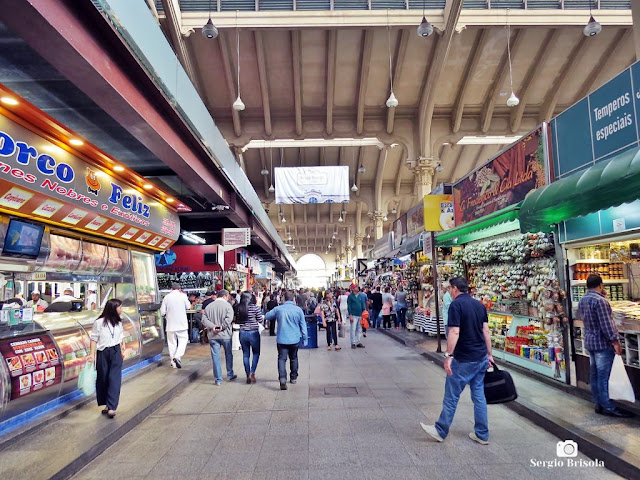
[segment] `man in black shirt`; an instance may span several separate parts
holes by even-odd
[[[459,398],[466,385],[470,386],[474,409],[475,429],[469,435],[470,439],[487,446],[489,438],[487,407],[484,391],[484,375],[493,359],[491,352],[491,340],[486,309],[484,305],[470,296],[468,283],[465,278],[457,277],[450,280],[450,293],[453,300],[449,308],[447,348],[444,367],[447,373],[442,411],[435,425],[420,424],[425,432],[438,442],[443,442],[447,435],[454,416]]]
[[[382,309],[383,304],[382,295],[380,290],[380,286],[378,286],[375,291],[371,293],[371,307],[370,324],[370,328],[380,328],[380,313]]]
[[[208,290],[205,294],[205,298],[202,304],[202,310],[204,311],[209,304],[215,300],[215,292],[209,291]]]

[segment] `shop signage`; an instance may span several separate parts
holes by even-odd
[[[424,204],[422,200],[419,204],[411,208],[407,213],[407,221],[406,219],[407,226],[407,230],[406,234],[408,238],[412,237],[424,231]]]
[[[247,246],[251,244],[251,229],[247,228],[224,228],[222,231],[222,245],[226,247],[228,246],[237,247]]]
[[[324,166],[322,167],[281,167],[275,169],[275,196],[277,204],[339,203],[349,202],[350,195],[349,178],[349,166]]]
[[[366,275],[367,267],[367,263],[366,259],[357,259],[357,276],[359,277],[363,277]]]
[[[18,338],[7,339],[0,342],[0,354],[7,363],[11,386],[11,400],[23,397],[29,394],[60,383],[62,378],[62,367],[59,352],[49,334],[34,335]]]
[[[454,227],[454,212],[453,199],[452,195],[428,195],[424,197],[424,229],[429,232],[448,230]]]
[[[640,136],[638,130],[640,111],[640,63],[636,63],[552,120],[551,126],[554,166],[556,179],[562,178],[574,172],[582,170],[604,159],[640,144]]]
[[[154,235],[159,235],[166,245],[154,248],[165,248],[176,241],[180,232],[178,215],[149,196],[48,141],[8,118],[0,116],[0,208],[8,213],[55,223],[70,228],[150,246],[148,240]]]
[[[404,242],[407,237],[407,214],[404,214],[393,222],[393,226],[392,230],[394,233],[394,244],[393,249],[397,248]]]
[[[430,233],[425,233],[423,236],[423,254],[427,259],[431,260],[433,255],[432,256],[433,248],[433,233],[429,232]]]
[[[222,259],[221,252],[219,252],[220,245],[173,245],[171,249],[155,256],[156,268],[158,273],[200,272],[222,271],[222,266],[218,263],[211,264],[205,262],[205,254],[214,254],[219,263]]]
[[[522,201],[529,192],[546,184],[544,146],[545,137],[541,126],[513,145],[504,150],[488,162],[453,185],[453,193],[455,212],[455,226],[461,225]]]

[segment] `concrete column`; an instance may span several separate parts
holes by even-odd
[[[375,239],[378,240],[382,237],[384,233],[383,228],[384,228],[384,224],[383,219],[385,215],[382,211],[375,211],[373,216],[375,229]]]
[[[364,237],[362,234],[358,233],[354,236],[355,252],[356,258],[362,258],[363,256],[363,243]]]
[[[631,0],[631,4],[633,25],[633,32],[634,44],[636,55],[636,60],[640,59],[640,0]]]
[[[419,157],[416,165],[413,170],[415,175],[416,189],[417,199],[421,199],[432,191],[434,176],[439,162],[432,157]]]
[[[353,248],[351,245],[347,245],[345,248],[347,265],[351,265],[353,258],[352,259]]]

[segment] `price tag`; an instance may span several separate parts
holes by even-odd
[[[626,230],[626,223],[624,218],[613,219],[613,230],[614,232],[618,232]]]

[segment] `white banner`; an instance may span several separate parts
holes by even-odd
[[[348,202],[350,197],[349,178],[349,168],[345,166],[326,166],[324,167],[283,167],[275,168],[275,195],[277,204],[338,203]]]

